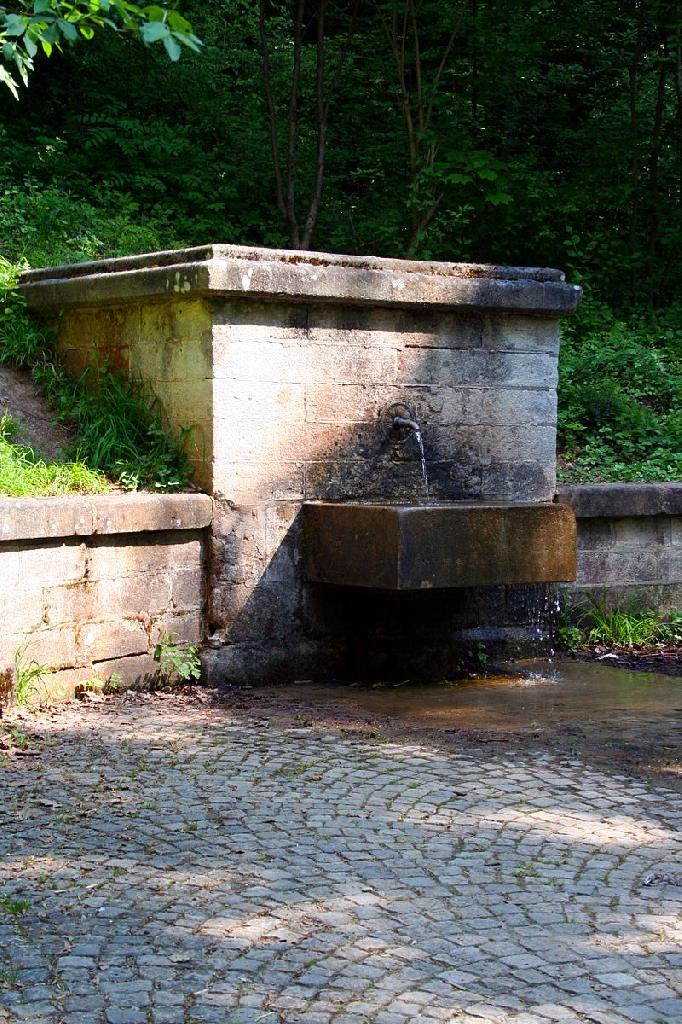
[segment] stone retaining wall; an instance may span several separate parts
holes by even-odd
[[[7,691],[17,656],[24,666],[34,662],[46,668],[50,693],[69,693],[77,682],[94,677],[105,678],[116,672],[128,683],[154,672],[153,651],[161,632],[171,633],[179,640],[200,641],[204,603],[204,535],[212,514],[212,502],[206,495],[153,495],[139,494],[20,499],[0,499],[0,665]]]
[[[635,606],[655,610],[662,614],[682,609],[682,483],[660,484],[600,484],[559,486],[556,499],[573,507],[577,520],[578,573],[575,584],[563,584],[563,593],[571,604],[584,604],[591,595],[613,607]]]

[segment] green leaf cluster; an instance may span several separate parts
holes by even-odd
[[[30,73],[34,70],[34,60],[40,49],[46,57],[81,38],[91,40],[98,29],[106,28],[138,35],[146,45],[161,41],[170,60],[176,61],[180,58],[183,46],[198,53],[202,43],[192,31],[190,23],[175,10],[158,4],[144,6],[124,0],[11,0],[0,5],[0,82],[8,87],[15,99],[19,98],[17,77],[27,86]]]

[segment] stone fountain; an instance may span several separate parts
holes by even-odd
[[[557,370],[560,317],[575,310],[581,293],[558,270],[405,261],[216,245],[29,272],[21,282],[30,309],[53,323],[66,364],[77,373],[93,360],[108,361],[146,385],[162,404],[171,429],[192,428],[185,441],[197,482],[215,498],[207,574],[206,664],[210,679],[286,679],[327,675],[442,675],[455,671],[462,659],[485,643],[504,653],[520,649],[537,629],[537,609],[549,600],[547,586],[575,575],[575,526],[571,510],[554,504]]]

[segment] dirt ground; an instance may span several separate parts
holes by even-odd
[[[565,655],[576,660],[600,664],[606,663],[619,667],[636,671],[660,673],[675,677],[682,677],[682,647],[661,647],[628,652],[621,652],[606,651],[602,648],[594,648],[581,651],[573,655]]]
[[[73,440],[73,434],[66,426],[52,422],[54,414],[29,373],[5,366],[0,366],[0,416],[8,412],[19,424],[19,432],[16,438],[17,443],[34,448],[42,457],[52,460],[60,458],[61,451]]]

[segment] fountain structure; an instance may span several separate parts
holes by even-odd
[[[207,575],[205,664],[211,680],[448,675],[485,644],[506,655],[520,649],[537,631],[538,610],[550,601],[547,586],[575,575],[575,524],[571,511],[553,503],[555,483],[556,393],[560,317],[575,310],[581,291],[556,270],[414,262],[214,245],[200,248],[28,272],[21,281],[30,309],[55,324],[60,349],[72,371],[105,359],[144,383],[162,404],[171,429],[191,428],[185,442],[197,483],[215,499]]]

